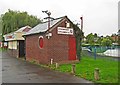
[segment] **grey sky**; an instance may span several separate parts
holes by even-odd
[[[118,29],[118,1],[120,0],[0,0],[0,14],[2,14],[6,12],[9,9],[22,11],[26,11],[30,14],[37,16],[39,18],[43,18],[47,16],[40,11],[45,10],[49,10],[53,13],[52,14],[51,16],[55,18],[60,17],[66,15],[73,21],[80,23],[80,16],[83,15],[84,21],[84,28],[85,35],[92,32],[93,33],[98,33],[100,35],[111,35],[113,33],[117,33]]]

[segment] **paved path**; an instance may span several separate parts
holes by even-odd
[[[39,67],[35,65],[29,63],[25,61],[23,61],[19,59],[12,57],[8,56],[8,54],[4,52],[2,53],[0,51],[0,55],[2,54],[2,57],[0,57],[0,61],[2,58],[2,82],[7,83],[92,83],[89,81],[85,80],[81,78],[76,77],[72,75],[67,74],[58,72],[57,71],[53,71],[46,68]]]

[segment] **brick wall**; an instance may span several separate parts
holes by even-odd
[[[18,58],[19,57],[19,53],[18,49],[14,50],[16,49],[8,49],[8,51],[7,51],[10,56]]]
[[[49,38],[51,39],[47,39],[47,38],[44,34],[43,36],[44,44],[42,49],[39,48],[38,43],[39,43],[38,41],[40,34],[31,35],[26,37],[26,59],[30,61],[35,61],[39,63],[45,64],[49,64],[50,63],[50,59],[52,58],[54,62],[64,61],[68,60],[68,50],[69,48],[68,43],[69,35],[58,35],[57,32],[57,27],[64,27],[66,26],[65,22],[67,21],[64,21],[53,30],[51,31],[52,35],[53,36]]]
[[[69,46],[68,48],[68,42],[69,36],[67,35],[58,35],[57,32],[57,27],[65,27],[66,25],[65,26],[65,21],[63,22],[55,28],[52,32],[52,37],[48,40],[49,42],[48,43],[48,47],[47,45],[48,49],[51,49],[47,52],[49,52],[48,55],[50,53],[52,55],[49,55],[49,61],[51,57],[52,59],[53,57],[54,62],[63,61],[68,60],[68,50]]]
[[[30,61],[35,61],[39,63],[40,62],[41,63],[45,63],[46,65],[48,61],[47,57],[48,57],[47,53],[47,49],[46,51],[47,48],[46,44],[47,46],[47,40],[48,39],[44,38],[44,45],[42,49],[40,49],[38,44],[40,43],[38,42],[40,34],[35,34],[37,35],[27,36],[26,39],[26,59]]]

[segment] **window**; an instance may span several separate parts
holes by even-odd
[[[43,48],[43,36],[40,36],[39,39],[39,47],[42,48]]]

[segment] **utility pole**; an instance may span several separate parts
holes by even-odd
[[[84,16],[80,17],[81,21],[81,31],[83,31],[83,17]]]
[[[47,14],[48,15],[47,19],[48,17],[48,29],[50,29],[50,18],[51,12],[47,10],[46,11],[42,11],[42,12]]]
[[[83,32],[83,17],[84,16],[80,17],[81,23],[81,27],[80,34],[79,43],[78,47],[79,45],[79,50],[80,52],[79,57],[79,61],[80,61],[82,49],[82,44]]]

